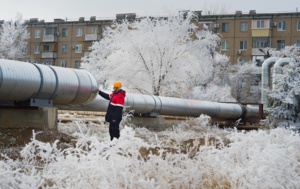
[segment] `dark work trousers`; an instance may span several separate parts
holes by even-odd
[[[120,132],[119,127],[120,122],[110,122],[109,127],[109,131],[111,139],[112,140],[114,139],[112,138],[117,138],[117,140],[120,136]]]

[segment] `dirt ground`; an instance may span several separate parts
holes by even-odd
[[[72,139],[73,138],[69,136],[56,130],[50,131],[33,128],[27,127],[29,128],[0,128],[0,149],[6,148],[9,147],[21,147],[25,145],[30,142],[32,138],[33,131],[33,129],[36,134],[36,139],[43,142],[54,142],[55,140],[59,140],[59,142],[64,142],[69,143]],[[95,115],[98,116],[102,115],[101,113],[97,112],[88,112],[83,115],[78,114],[78,112],[74,111],[59,111],[58,118],[60,123],[61,122],[67,122],[74,121],[74,117],[77,118],[91,119],[94,118],[95,120]],[[94,120],[88,120],[91,121],[96,121]]]
[[[50,131],[41,130],[30,128],[13,128],[15,129],[9,128],[0,128],[0,149],[6,148],[9,147],[21,147],[25,145],[31,141],[33,134],[33,129],[36,134],[36,139],[43,142],[48,142],[52,143],[56,140],[60,140],[58,141],[61,142],[69,143],[75,139],[68,135],[67,135],[56,130]],[[259,126],[249,127],[244,127],[248,130],[249,129],[257,129],[258,127]]]
[[[33,130],[36,135],[36,140],[53,143],[54,141],[58,140],[58,147],[60,146],[64,146],[64,144],[73,145],[76,143],[76,138],[74,138],[70,136],[60,132],[56,130],[49,131],[45,130],[41,130],[34,128],[0,128],[0,160],[1,158],[1,153],[4,153],[10,157],[10,158],[15,159],[19,157],[19,153],[20,149],[30,142],[32,140],[33,134]],[[261,126],[248,126],[239,128],[245,130],[243,129],[249,130],[261,128]],[[11,154],[6,154],[7,150],[5,149],[10,149]],[[63,120],[66,121],[71,121],[69,120]],[[72,121],[73,119],[70,118]],[[66,119],[68,118],[63,118]]]
[[[33,129],[36,134],[36,140],[38,140],[44,142],[49,142],[51,143],[57,140],[59,141],[58,144],[68,143],[69,144],[73,144],[74,142],[74,138],[72,137],[57,131],[49,131],[39,130],[31,128],[22,128],[14,129],[0,128],[0,152],[13,159],[16,159],[20,157],[19,154],[20,150],[33,139]],[[2,156],[0,155],[0,159],[2,159]]]
[[[71,140],[71,137],[57,131],[46,131],[29,128],[8,129],[0,128],[0,146],[1,148],[6,147],[10,147],[23,146],[29,142],[31,141],[33,133],[33,129],[36,134],[36,139],[40,141],[47,142],[53,142],[57,140],[65,142]]]

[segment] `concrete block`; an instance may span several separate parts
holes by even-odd
[[[155,117],[143,117],[136,116],[131,119],[130,122],[132,124],[136,127],[145,127],[150,130],[157,131],[161,131],[165,130],[168,126],[169,125],[165,124],[165,120],[164,117],[159,116]]]
[[[57,108],[53,107],[20,107],[10,106],[2,107],[0,105],[0,128],[35,128],[45,130],[53,130],[57,129],[57,118],[58,112]]]

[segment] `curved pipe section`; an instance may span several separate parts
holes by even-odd
[[[287,64],[293,60],[292,58],[281,58],[277,60],[274,65],[273,78],[274,78],[272,82],[272,89],[275,89],[277,87],[275,83],[275,79],[277,76],[277,75],[282,73],[282,67]]]
[[[50,66],[10,60],[0,59],[0,101],[27,101],[31,99],[52,100],[54,105],[81,105],[89,103],[97,96],[98,86],[96,79],[88,72],[84,70],[58,67],[54,66]]]
[[[267,91],[265,91],[269,88],[274,89],[276,88],[275,79],[276,76],[281,73],[281,68],[286,64],[292,61],[292,59],[290,58],[284,58],[274,57],[270,57],[263,62],[262,67],[262,81],[261,88],[262,86],[261,95],[261,103],[265,106],[263,107],[267,107],[267,99],[266,95]],[[272,85],[271,86],[270,79],[271,73],[270,69],[273,64],[274,64],[273,77]]]
[[[262,76],[261,87],[262,87],[261,94],[261,102],[266,108],[267,106],[267,102],[266,91],[270,86],[270,69],[273,64],[280,58],[277,57],[270,57],[263,62],[262,67],[262,73],[261,78]]]

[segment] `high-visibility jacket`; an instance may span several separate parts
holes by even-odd
[[[124,104],[125,103],[126,91],[125,91],[121,89],[119,91],[108,94],[104,92],[100,91],[99,90],[99,95],[108,100],[110,100],[107,110],[106,117],[105,115],[105,119],[107,122],[111,122],[114,121],[119,122],[122,120],[122,116]]]

